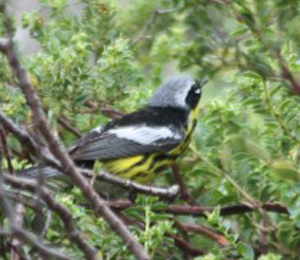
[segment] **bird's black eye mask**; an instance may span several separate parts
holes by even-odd
[[[195,81],[195,82],[189,91],[185,101],[186,101],[186,104],[190,106],[191,109],[194,109],[197,105],[201,96],[202,92],[201,85],[199,81]]]

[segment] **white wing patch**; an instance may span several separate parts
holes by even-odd
[[[99,126],[90,131],[92,132],[96,132],[101,133],[103,131],[104,127],[105,126]]]
[[[116,129],[109,130],[108,133],[115,134],[118,138],[122,138],[136,142],[140,144],[147,145],[155,143],[155,141],[162,139],[166,139],[171,138],[176,140],[180,140],[183,138],[180,134],[173,131],[170,128],[166,127],[158,127],[136,126],[131,126],[129,127],[124,127]]]

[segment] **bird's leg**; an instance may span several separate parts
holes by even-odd
[[[182,178],[182,175],[178,164],[176,162],[174,163],[173,163],[171,167],[172,169],[173,174],[176,182],[179,186],[180,192],[180,197],[181,199],[186,201],[187,203],[191,205],[195,205],[197,204],[193,198],[190,195],[184,182]]]
[[[128,198],[130,201],[130,203],[131,201],[134,205],[137,198],[137,192],[136,192],[132,190],[130,192],[129,190]]]

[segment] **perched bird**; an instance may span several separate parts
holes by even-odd
[[[133,180],[142,183],[148,183],[154,180],[156,176],[172,164],[186,149],[190,142],[193,131],[197,123],[199,112],[199,103],[201,96],[203,86],[207,81],[197,81],[189,77],[183,76],[173,78],[164,83],[155,93],[146,106],[142,109],[114,120],[104,126],[95,128],[88,134],[73,144],[68,150],[71,157],[78,166],[92,168],[96,160],[101,161],[108,172],[116,175],[122,178]]]

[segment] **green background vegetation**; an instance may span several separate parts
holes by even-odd
[[[184,181],[192,197],[199,205],[214,207],[214,212],[206,214],[208,218],[154,213],[156,208],[162,208],[170,203],[146,196],[139,196],[134,207],[127,210],[124,214],[143,224],[144,228],[134,224],[129,227],[144,246],[153,259],[188,259],[168,234],[182,234],[173,224],[175,219],[187,223],[207,226],[223,234],[231,245],[221,246],[217,242],[196,234],[183,234],[194,246],[204,250],[206,255],[189,258],[199,260],[242,259],[278,260],[283,259],[299,259],[300,241],[300,174],[299,170],[300,112],[299,46],[300,38],[300,2],[296,0],[215,0],[131,1],[79,0],[75,3],[82,11],[74,15],[67,0],[40,0],[40,9],[30,13],[23,13],[22,25],[30,29],[31,35],[41,46],[42,50],[23,59],[29,71],[31,80],[48,111],[48,120],[53,130],[57,132],[68,147],[77,137],[58,123],[58,118],[63,116],[69,119],[74,127],[85,133],[109,120],[101,111],[105,107],[112,107],[126,113],[131,112],[143,106],[166,77],[182,73],[188,73],[199,79],[210,78],[210,82],[205,88],[201,114],[191,147],[180,162]],[[68,206],[79,226],[90,242],[99,248],[99,255],[106,259],[134,259],[119,237],[108,227],[104,220],[94,218],[77,188],[56,192],[56,199]],[[31,113],[4,56],[0,54],[0,108],[16,122],[31,128]],[[76,259],[83,259],[82,252],[72,245],[65,235],[61,220],[54,215],[45,240],[61,249],[70,251]],[[244,202],[255,208],[253,212],[229,216],[221,216],[219,208]],[[261,205],[267,202],[278,202],[287,207],[289,214],[271,213],[262,209]],[[9,144],[13,151],[27,153],[19,142],[10,135]],[[157,182],[161,185],[171,185],[174,181],[172,173],[168,172]],[[25,223],[28,229],[33,230],[32,223],[36,213],[27,209]],[[13,161],[16,170],[29,165],[27,161],[16,156]],[[178,197],[172,204],[185,204]],[[0,34],[4,35],[3,25],[0,21]]]

